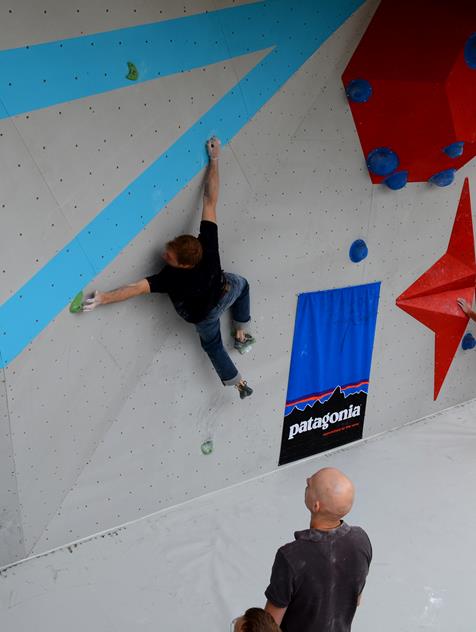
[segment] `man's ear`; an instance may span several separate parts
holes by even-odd
[[[320,509],[320,504],[318,500],[316,500],[313,505],[312,513],[318,513]]]

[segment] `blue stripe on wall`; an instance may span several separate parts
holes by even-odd
[[[123,191],[91,222],[16,293],[0,307],[0,350],[1,366],[8,364],[41,332],[70,301],[74,295],[107,266],[119,253],[205,165],[204,142],[213,134],[219,136],[226,145],[256,113],[364,0],[342,0],[338,3],[328,0],[302,0],[298,3],[288,0],[271,0],[262,3],[240,7],[241,11],[227,10],[205,15],[214,24],[213,35],[218,32],[230,51],[229,56],[262,48],[263,40],[272,45],[261,32],[273,33],[273,50],[145,171]],[[173,54],[178,58],[191,58],[187,68],[192,68],[196,58],[187,39]],[[216,61],[217,43],[212,39],[208,61],[204,53],[199,65]],[[115,56],[116,52],[103,48],[103,56]],[[253,11],[254,23],[246,9]],[[57,91],[56,99],[64,97]]]
[[[273,3],[258,3],[234,8],[151,24],[8,50],[0,51],[0,98],[10,116],[113,90],[207,65],[271,46],[276,43],[275,32],[270,26],[270,11]],[[127,79],[127,61],[133,61],[139,72],[139,79],[133,82]],[[223,29],[227,34],[226,42],[221,34]]]

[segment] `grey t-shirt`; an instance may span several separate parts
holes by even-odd
[[[368,536],[361,527],[350,526],[343,521],[336,529],[325,531],[311,529],[295,532],[295,541],[282,546],[277,552],[273,566],[270,583],[265,592],[266,598],[278,608],[287,608],[281,626],[282,632],[349,632],[356,608],[358,598],[364,587],[372,556],[372,548]]]

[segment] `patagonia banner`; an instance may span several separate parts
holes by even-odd
[[[300,294],[298,299],[279,465],[287,463],[349,443],[362,437],[369,382],[380,287],[380,282],[358,286]]]

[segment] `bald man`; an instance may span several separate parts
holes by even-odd
[[[354,498],[354,485],[341,471],[334,468],[323,468],[306,480],[305,503],[311,515],[310,529],[295,532],[295,541],[282,546],[277,552],[273,566],[270,583],[265,592],[267,599],[265,610],[269,612],[284,632],[349,632],[354,615],[367,577],[372,555],[370,540],[364,530],[359,527],[347,525],[342,519],[351,510]]]

